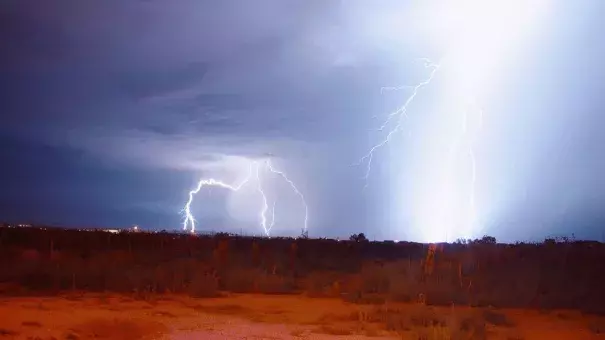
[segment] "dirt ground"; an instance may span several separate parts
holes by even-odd
[[[392,304],[376,306],[364,306],[349,304],[336,299],[323,299],[293,296],[234,295],[212,299],[197,299],[180,296],[165,296],[141,299],[105,294],[71,294],[52,298],[0,298],[0,339],[62,340],[93,339],[131,340],[136,339],[332,339],[455,339],[453,331],[463,331],[477,339],[502,339],[507,340],[540,339],[564,340],[605,339],[605,319],[569,311],[548,311],[474,309],[462,307],[435,308],[410,304]],[[458,327],[448,321],[441,323],[436,320],[461,320]],[[470,326],[475,321],[481,324],[481,331]],[[473,316],[462,321],[461,315]]]

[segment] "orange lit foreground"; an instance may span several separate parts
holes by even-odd
[[[556,311],[541,313],[537,311],[477,309],[461,307],[429,307],[419,304],[354,305],[335,299],[325,299],[290,296],[235,295],[223,298],[199,299],[177,296],[158,296],[136,300],[128,297],[103,294],[70,295],[52,298],[3,298],[0,302],[0,338],[13,339],[189,339],[340,339],[353,337],[357,339],[417,339],[426,336],[431,339],[448,339],[473,333],[475,338],[522,339],[594,339],[605,330],[604,318],[582,315],[576,312]]]

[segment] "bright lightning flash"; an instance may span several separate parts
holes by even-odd
[[[308,206],[304,197],[302,193],[298,189],[292,180],[289,179],[284,172],[275,169],[272,164],[270,160],[267,160],[266,165],[270,172],[278,175],[290,185],[295,194],[299,196],[301,200],[304,207],[304,217],[303,232],[307,232],[308,222]],[[273,216],[275,212],[275,203],[273,209]]]
[[[195,232],[196,221],[191,211],[191,207],[194,197],[198,193],[205,187],[217,187],[228,190],[233,192],[237,192],[251,181],[254,175],[257,185],[257,190],[261,196],[262,202],[259,214],[260,225],[265,235],[269,236],[272,229],[275,223],[275,209],[276,201],[273,202],[271,216],[269,220],[266,213],[269,209],[269,205],[266,193],[261,180],[261,169],[277,175],[285,181],[300,198],[304,207],[304,213],[303,232],[306,232],[308,227],[308,207],[304,196],[298,189],[292,180],[290,180],[284,172],[276,169],[272,164],[270,160],[265,160],[262,168],[258,161],[252,161],[249,166],[249,172],[243,181],[236,185],[229,184],[213,178],[205,179],[201,179],[198,183],[195,189],[191,190],[189,193],[188,199],[182,211],[185,216],[183,223],[183,229]]]
[[[409,89],[411,93],[400,108],[389,114],[377,131],[387,131],[383,138],[377,143],[360,159],[358,164],[366,164],[365,177],[365,187],[372,169],[372,162],[376,152],[391,141],[394,135],[402,130],[404,120],[408,117],[408,110],[421,90],[434,82],[439,70],[439,78],[444,78],[455,101],[447,104],[447,111],[462,111],[462,126],[459,133],[450,143],[450,157],[445,163],[442,159],[433,166],[444,167],[436,170],[443,172],[437,188],[427,203],[431,205],[422,209],[423,218],[420,225],[414,226],[425,233],[425,241],[433,242],[446,240],[450,227],[455,227],[459,237],[469,238],[476,230],[475,188],[477,179],[477,163],[475,147],[483,120],[483,112],[476,103],[475,98],[481,95],[483,100],[486,88],[493,88],[494,71],[505,62],[514,43],[518,43],[521,34],[527,33],[527,26],[535,20],[535,14],[545,11],[544,6],[549,0],[500,0],[494,1],[472,0],[430,2],[427,12],[434,21],[428,20],[429,30],[436,34],[448,51],[438,64],[422,58],[428,71],[427,78],[413,86],[391,87],[381,89],[381,93],[385,90],[402,90]],[[461,179],[453,174],[454,164],[460,155],[466,155],[469,170],[467,188],[462,191],[468,194],[464,208],[457,208],[460,193],[453,189],[459,185]],[[475,114],[477,124],[471,127],[468,123],[471,114]]]
[[[414,86],[411,86],[412,93],[401,107],[389,114],[387,118],[378,129],[378,131],[384,131],[390,124],[393,119],[397,118],[397,123],[388,132],[385,138],[381,141],[373,146],[357,163],[360,164],[367,162],[366,172],[364,178],[366,182],[365,186],[367,187],[367,181],[371,172],[373,157],[375,152],[379,149],[388,144],[394,135],[401,130],[403,121],[407,118],[408,108],[422,88],[430,84],[433,78],[439,69],[440,66],[431,62],[430,60],[424,58],[421,60],[425,62],[425,67],[431,70],[428,78]],[[381,89],[381,92],[385,90],[400,89],[409,88],[410,86],[404,86],[397,88],[385,88]]]

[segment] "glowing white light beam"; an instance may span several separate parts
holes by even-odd
[[[411,94],[400,108],[389,114],[383,124],[378,128],[378,132],[387,131],[384,137],[377,143],[358,161],[359,165],[366,163],[364,190],[367,186],[375,152],[390,142],[394,134],[402,130],[402,122],[407,118],[409,106],[417,96],[420,90],[433,82],[437,71],[443,68],[444,78],[449,82],[446,90],[454,92],[454,103],[447,102],[447,109],[451,110],[460,104],[464,106],[463,113],[462,130],[454,140],[449,141],[451,148],[449,163],[444,163],[442,159],[427,168],[439,167],[438,172],[443,172],[437,188],[431,188],[430,198],[426,202],[430,207],[423,207],[423,225],[415,226],[421,230],[432,229],[430,238],[443,237],[435,234],[445,232],[443,224],[454,224],[461,221],[452,221],[451,217],[464,217],[463,226],[455,225],[459,228],[465,228],[466,237],[476,226],[476,206],[475,189],[477,178],[477,162],[475,148],[482,125],[483,111],[475,103],[475,99],[478,95],[485,102],[487,91],[494,90],[496,72],[510,59],[512,50],[518,47],[523,35],[527,34],[539,15],[545,14],[551,1],[547,0],[456,0],[448,1],[422,2],[427,17],[417,22],[417,27],[423,32],[429,32],[428,38],[434,38],[447,52],[438,64],[433,64],[429,59],[422,59],[430,70],[428,77],[415,86],[385,87],[380,91],[411,89]],[[467,205],[466,209],[456,209],[457,203],[452,188],[461,180],[452,174],[455,152],[465,155],[470,167]],[[476,113],[479,120],[474,128],[468,128],[467,121],[471,112]],[[383,31],[387,35],[400,34],[401,30],[387,29]],[[460,216],[460,210],[465,210],[464,216]],[[391,123],[396,119],[396,125]]]
[[[275,224],[275,208],[276,202],[274,201],[272,207],[271,219],[269,221],[266,215],[269,208],[268,199],[262,184],[260,173],[261,167],[258,161],[254,161],[250,163],[248,174],[243,181],[236,185],[229,184],[213,178],[205,179],[201,179],[195,188],[189,192],[189,197],[182,211],[185,216],[183,223],[183,230],[188,230],[193,233],[195,230],[196,221],[191,211],[191,206],[195,195],[200,192],[203,187],[219,187],[233,192],[237,192],[247,184],[249,183],[252,178],[253,172],[257,186],[257,190],[261,197],[262,202],[259,214],[258,212],[261,227],[266,236],[270,235],[271,230]],[[266,160],[264,169],[278,175],[289,184],[295,194],[301,198],[305,210],[303,230],[306,233],[308,226],[308,208],[303,194],[299,191],[294,182],[289,179],[284,172],[275,169],[269,160]]]

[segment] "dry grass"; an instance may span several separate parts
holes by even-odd
[[[449,311],[439,310],[435,308],[420,305],[414,306],[408,306],[408,308],[390,307],[385,305],[364,310],[360,310],[357,314],[358,320],[361,324],[378,324],[388,331],[404,335],[414,334],[420,339],[486,339],[486,334],[485,321],[480,314],[475,312]]]

